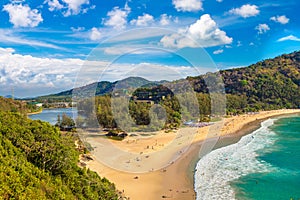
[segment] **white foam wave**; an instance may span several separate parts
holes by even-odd
[[[223,200],[231,200],[235,199],[235,193],[233,189],[230,185],[230,182],[248,174],[253,173],[267,172],[272,170],[272,166],[267,163],[257,159],[257,151],[273,144],[276,140],[275,133],[268,128],[274,123],[275,119],[270,119],[264,122],[263,121],[261,128],[248,135],[242,137],[238,143],[215,150],[203,157],[197,164],[195,176],[195,188],[197,195],[197,200],[209,200],[214,199]]]

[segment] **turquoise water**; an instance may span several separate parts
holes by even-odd
[[[76,119],[77,114],[77,110],[73,108],[58,108],[56,109],[44,109],[41,113],[33,115],[29,115],[29,118],[35,120],[40,120],[48,122],[52,124],[53,126],[57,121],[57,117],[58,115],[62,116],[64,113],[70,117],[71,117],[74,119]]]
[[[246,176],[244,176],[233,182],[232,185],[235,189],[236,193],[236,199],[253,199],[270,200],[268,199],[276,200],[291,199],[300,200],[300,117],[294,117],[292,118],[284,118],[274,122],[274,124],[269,129],[276,134],[274,137],[275,141],[273,145],[262,149],[258,153],[258,159],[269,164],[273,168],[267,173],[252,173]]]
[[[215,150],[210,153],[200,160],[197,165],[197,170],[195,174],[195,188],[197,195],[197,200],[208,199],[206,200],[217,199],[232,200],[236,199],[241,200],[283,200],[287,199],[300,200],[300,116],[276,119],[270,119],[262,123],[262,127],[252,133],[241,138],[238,143]]]

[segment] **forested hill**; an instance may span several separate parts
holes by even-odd
[[[150,84],[152,82],[150,81],[140,77],[128,77],[128,78],[118,81],[113,82],[103,81],[86,85],[84,86],[61,92],[60,93],[47,95],[45,96],[37,97],[36,100],[42,102],[46,101],[50,102],[57,101],[71,101],[72,95],[76,95],[80,97],[86,97],[95,96],[93,95],[99,96],[111,93],[116,86],[124,88],[135,87],[133,88],[138,87],[142,85]]]
[[[75,149],[74,141],[75,141],[74,135],[70,134],[63,134],[55,127],[45,122],[29,120],[25,115],[20,114],[19,103],[10,99],[0,98],[0,106],[1,104],[0,116],[0,199],[97,199],[107,200],[118,199],[114,185],[107,180],[99,177],[96,173],[86,169],[82,169],[77,166],[78,159],[80,152]]]
[[[2,111],[19,112],[24,114],[25,112],[26,114],[26,103],[22,103],[21,101],[15,101],[9,98],[5,98],[0,96],[0,110]]]
[[[248,67],[223,70],[220,73],[224,81],[225,88],[228,100],[232,102],[233,98],[237,101],[244,101],[250,109],[251,106],[257,110],[265,109],[288,108],[300,108],[300,51],[289,54],[285,54],[272,59],[265,60],[252,65]],[[188,77],[187,79],[192,82],[193,85],[196,92],[203,93],[201,92],[207,93],[206,88],[202,78],[203,76],[197,77]]]

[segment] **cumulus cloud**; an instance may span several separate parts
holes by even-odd
[[[160,17],[160,25],[165,26],[170,24],[170,19],[173,17],[166,15],[168,14],[162,14]]]
[[[81,10],[82,6],[82,5],[89,4],[89,0],[63,0],[63,2],[67,4],[68,8],[67,12],[63,15],[67,16],[79,14]]]
[[[270,30],[270,27],[266,24],[260,24],[254,29],[258,30],[259,35],[260,34],[263,34]]]
[[[165,36],[161,39],[161,42],[164,47],[171,48],[179,48],[190,47],[194,48],[201,47],[209,47],[222,45],[227,44],[232,44],[233,39],[227,36],[226,32],[219,29],[215,21],[211,18],[209,14],[206,14],[201,16],[199,20],[194,23],[184,30],[180,30],[179,33]]]
[[[28,55],[22,55],[14,53],[14,49],[10,48],[0,48],[0,80],[1,86],[0,91],[0,95],[6,95],[11,93],[11,88],[15,88],[15,95],[19,97],[26,97],[54,93],[73,88],[76,80],[76,86],[82,86],[98,81],[101,74],[101,80],[106,80],[111,81],[120,80],[129,76],[140,76],[152,80],[173,80],[182,78],[193,75],[199,75],[199,73],[205,73],[213,69],[207,68],[195,69],[194,67],[184,66],[176,66],[159,64],[141,63],[136,64],[128,63],[117,63],[113,64],[103,61],[87,61],[79,59],[65,59],[43,58],[39,58]]]
[[[129,6],[126,4],[124,8],[122,9],[118,7],[115,7],[110,11],[107,13],[108,20],[107,18],[104,22],[104,25],[113,27],[114,28],[120,30],[125,28],[127,23],[127,17],[131,10]]]
[[[222,49],[218,49],[220,50],[216,50],[212,53],[216,55],[218,54],[221,54],[225,51]]]
[[[3,11],[4,11],[8,12],[9,16],[9,20],[14,26],[15,27],[35,27],[39,25],[43,20],[42,16],[41,15],[37,9],[31,9],[28,5],[16,4],[8,4],[3,6]]]
[[[280,16],[274,16],[269,19],[271,20],[278,23],[282,24],[286,24],[290,22],[288,21],[291,20],[284,15]]]
[[[57,0],[47,0],[43,3],[47,3],[49,7],[49,10],[52,11],[59,10],[65,7]]]
[[[203,10],[202,5],[203,7],[202,0],[172,0],[172,2],[175,7],[177,11],[184,11],[184,12],[186,11],[191,12],[196,11]]]
[[[290,36],[283,37],[277,40],[278,42],[289,41],[295,41],[300,42],[300,38],[297,37],[293,35],[288,35]]]
[[[102,36],[100,30],[94,27],[93,27],[90,32],[90,39],[94,41],[99,40]]]
[[[89,0],[50,0],[45,0],[44,4],[45,3],[47,3],[50,11],[61,10],[63,9],[64,10],[63,15],[66,17],[72,15],[76,15],[80,13],[86,13],[89,8],[83,8],[85,9],[81,8],[86,5],[89,5]],[[92,9],[95,7],[93,6],[89,7]]]
[[[143,14],[143,16],[138,16],[138,18],[130,21],[130,22],[132,25],[141,26],[147,26],[155,21],[154,20],[154,19],[152,15],[147,14]]]
[[[84,61],[77,59],[65,59],[61,60],[59,59],[39,58],[28,55],[22,55],[14,53],[14,49],[8,48],[0,48],[0,72],[1,86],[0,93],[5,95],[10,93],[11,86],[15,88],[17,96],[34,96],[40,94],[50,93],[54,91],[60,91],[64,89],[68,89],[72,87],[76,76],[76,73],[81,66]],[[58,76],[61,79],[57,79]],[[65,77],[64,79],[61,77]]]
[[[247,4],[245,5],[244,5],[239,8],[235,8],[230,10],[229,13],[241,16],[241,17],[246,18],[256,16],[260,13],[260,11],[258,7],[259,6]]]
[[[11,48],[1,48],[0,46],[0,55],[3,54],[10,54],[15,52],[15,49]]]

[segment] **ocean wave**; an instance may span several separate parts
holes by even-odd
[[[276,134],[268,128],[274,123],[275,119],[270,119],[263,122],[260,128],[252,133],[241,138],[239,142],[213,151],[205,156],[197,163],[195,177],[195,190],[197,194],[197,200],[209,200],[213,199],[224,200],[235,200],[235,194],[234,189],[230,186],[230,182],[251,173],[262,173],[274,170],[272,166],[265,162],[257,159],[258,154],[256,152],[269,146],[273,145],[276,140]]]

